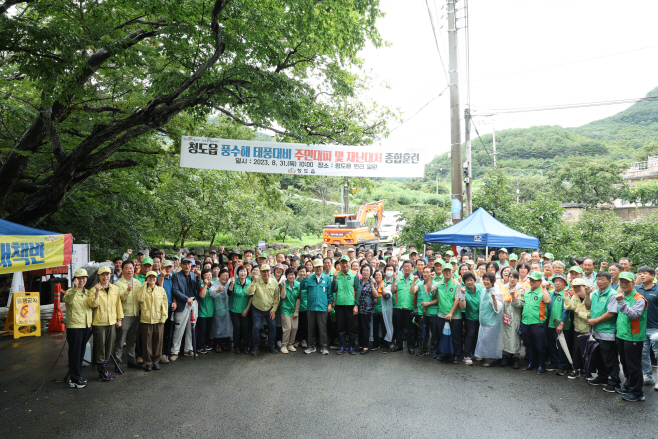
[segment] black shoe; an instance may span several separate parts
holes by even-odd
[[[549,363],[545,368],[545,370],[551,372],[549,371],[554,371],[558,370],[558,367],[551,363]]]
[[[146,365],[144,369],[146,372],[150,372],[152,369],[152,365]]]
[[[128,362],[127,365],[128,368],[134,368],[141,369],[141,367],[135,362]]]
[[[387,354],[389,351],[388,345],[387,347],[386,345],[382,347],[382,352],[383,354]]]
[[[239,347],[234,347],[234,349],[233,349],[235,354],[241,354],[241,351]]]
[[[411,347],[408,348],[408,353],[412,355],[415,353],[415,349]]]
[[[515,357],[514,356],[513,363],[513,369],[520,369],[520,363],[519,358]]]
[[[575,370],[573,370],[568,374],[568,378],[571,379],[575,379],[579,377],[580,375],[579,371]]]
[[[402,350],[402,347],[395,345],[397,346],[395,346],[389,351],[392,352],[397,352]]]
[[[160,366],[159,363],[155,363],[157,364],[153,364],[152,368],[154,369],[152,370],[160,370]]]
[[[602,389],[606,392],[611,393],[618,393],[616,392],[620,389],[618,386],[612,385],[607,385]]]
[[[500,367],[507,367],[509,364],[509,357],[505,356],[503,356],[501,360]]]
[[[276,354],[278,351],[274,346],[270,346],[269,348],[268,346],[268,352],[272,354]]]
[[[258,354],[259,350],[257,347],[253,347],[255,348],[252,348],[250,353],[254,356]]]
[[[368,353],[369,351],[369,349],[362,349],[360,353],[362,355],[364,355]]]
[[[608,379],[607,381],[607,377],[602,377],[598,376],[595,378],[587,381],[588,383],[589,384],[597,386],[603,386],[607,385]]]
[[[443,362],[445,359],[446,355],[441,353],[435,358],[439,361]]]
[[[209,352],[204,348],[202,348],[197,350],[197,354],[206,354]]]
[[[460,364],[460,361],[458,357],[453,357],[452,362],[452,364]]]
[[[566,372],[564,369],[559,369],[554,373],[559,376],[564,376]]]
[[[247,347],[245,348],[243,348],[242,351],[243,354],[249,354],[250,352],[249,348]]]

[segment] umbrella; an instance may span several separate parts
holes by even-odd
[[[454,355],[454,350],[452,340],[450,327],[450,323],[446,321],[443,329],[443,333],[440,340],[439,345],[439,353],[446,355]]]
[[[580,344],[581,351],[584,368],[585,373],[586,377],[591,377],[591,373],[593,365],[594,352],[598,348],[599,344],[594,338],[590,329],[590,334],[585,334],[578,336],[578,340]]]
[[[175,321],[175,312],[171,312],[171,322],[169,335],[168,340],[168,345],[165,352],[168,357],[170,354],[172,344],[174,335],[174,329],[177,324]]]
[[[567,359],[572,366],[573,368],[573,361],[570,354],[564,334],[564,332],[562,332],[558,335],[556,345],[556,349],[557,347],[557,343],[558,341],[561,346],[564,353],[567,358]],[[561,324],[560,320],[556,318],[554,321],[556,327],[560,325]]]

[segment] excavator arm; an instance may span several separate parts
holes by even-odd
[[[376,216],[377,220],[376,227],[377,231],[380,228],[383,217],[384,207],[384,200],[379,201],[365,204],[360,207],[357,213],[356,218],[360,225],[364,226],[367,218],[369,214],[374,212]]]

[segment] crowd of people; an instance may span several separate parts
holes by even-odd
[[[309,246],[292,254],[220,249],[201,259],[185,248],[170,256],[163,252],[129,251],[98,270],[98,283],[92,284],[85,269],[75,271],[73,287],[64,294],[71,387],[83,388],[88,384],[80,372],[87,342],[93,334],[93,360],[101,381],[113,381],[109,360],[114,359],[116,372],[121,372],[125,349],[127,366],[150,372],[183,356],[193,357],[213,352],[259,355],[260,351],[288,354],[301,350],[305,353],[364,355],[381,349],[382,353],[405,351],[416,356],[427,356],[449,364],[481,362],[483,367],[497,366],[582,379],[608,392],[621,394],[625,401],[644,401],[643,385],[655,384],[652,369],[658,347],[658,288],[653,267],[643,266],[634,274],[628,257],[616,263],[601,262],[597,272],[592,258],[577,258],[569,268],[550,253],[510,253],[504,248],[474,257],[467,249],[420,255],[414,247],[363,251],[333,249],[325,244],[313,252]],[[583,337],[599,346],[592,352],[582,352]],[[626,380],[620,381],[620,362]]]

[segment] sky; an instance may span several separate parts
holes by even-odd
[[[493,110],[595,102],[643,97],[658,84],[658,36],[654,21],[658,14],[658,2],[642,0],[624,3],[601,0],[509,1],[469,0],[470,101],[475,123],[481,135],[495,130],[543,125],[578,126],[615,114],[631,104],[588,107],[575,109],[476,116],[490,114]],[[380,143],[388,147],[412,144],[426,149],[428,160],[449,150],[450,136],[449,91],[435,98],[448,85],[439,57],[425,0],[381,0],[381,8],[387,15],[378,22],[379,33],[391,46],[382,48],[368,47],[362,51],[364,73],[373,76],[373,86],[369,92],[371,98],[379,103],[402,111],[403,124],[393,122],[391,135]],[[435,22],[440,52],[448,70],[447,18],[445,0],[427,0]],[[458,21],[460,94],[462,116],[467,94],[464,19]],[[457,2],[458,18],[464,17],[464,0]]]

